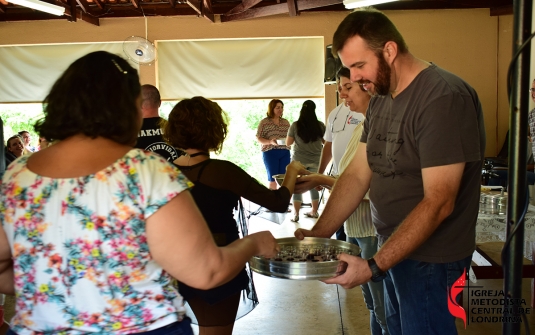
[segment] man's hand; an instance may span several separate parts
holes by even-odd
[[[372,273],[368,265],[367,261],[357,256],[353,256],[343,253],[338,256],[339,260],[347,263],[347,268],[344,274],[322,281],[328,284],[338,284],[347,289],[350,289],[362,284],[366,283],[371,280]]]

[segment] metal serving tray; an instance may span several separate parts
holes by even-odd
[[[347,267],[347,263],[338,260],[337,255],[341,253],[346,253],[352,255],[360,255],[360,249],[357,245],[333,239],[306,237],[303,241],[296,238],[281,238],[276,240],[282,249],[275,258],[266,258],[259,256],[253,257],[250,261],[250,266],[252,270],[260,274],[272,277],[278,278],[298,280],[318,280],[330,278],[340,274],[344,273]]]

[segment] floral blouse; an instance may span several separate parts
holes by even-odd
[[[9,241],[14,261],[16,304],[16,313],[10,326],[18,335],[57,334],[126,334],[150,331],[180,320],[184,313],[182,299],[172,284],[172,278],[150,257],[145,230],[146,219],[178,194],[192,185],[182,173],[158,155],[134,148],[110,166],[94,174],[77,178],[52,178],[36,175],[27,168],[28,156],[23,156],[10,165],[3,177],[0,195],[0,219]]]

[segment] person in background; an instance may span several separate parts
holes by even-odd
[[[25,151],[25,153],[29,153],[37,151],[35,147],[31,145],[31,136],[29,132],[25,130],[17,132],[19,133],[17,134],[22,138]]]
[[[159,91],[155,86],[147,84],[141,86],[142,105],[143,125],[138,135],[138,139],[135,147],[148,151],[154,152],[164,157],[167,161],[171,162],[178,158],[182,153],[166,143],[163,139],[160,123],[162,119],[159,115],[159,108],[161,105],[161,99]]]
[[[286,146],[293,146],[293,152],[292,161],[298,161],[304,165],[308,171],[317,172],[318,167],[323,144],[323,136],[325,132],[325,127],[324,123],[318,120],[316,114],[316,106],[314,102],[310,100],[306,100],[301,109],[299,119],[290,126],[286,140]],[[316,189],[310,189],[312,211],[305,213],[305,216],[312,218],[318,218],[319,194]],[[295,222],[299,222],[299,214],[302,202],[302,194],[293,194],[294,218],[290,221]]]
[[[23,156],[7,168],[0,186],[0,209],[0,223],[0,293],[17,294],[16,309],[9,334],[137,334],[155,335],[172,334],[193,335],[189,318],[185,317],[182,298],[174,286],[174,278],[200,289],[208,289],[224,284],[239,273],[253,255],[275,255],[280,249],[270,232],[252,234],[225,247],[218,247],[188,190],[191,184],[183,174],[159,155],[133,148],[142,123],[140,87],[138,73],[124,58],[99,50],[82,57],[71,64],[55,83],[44,102],[44,118],[33,127],[40,136],[56,141],[54,145],[28,156]]]
[[[286,166],[290,163],[290,148],[284,143],[290,126],[289,121],[283,118],[283,113],[284,105],[282,101],[277,99],[272,99],[268,106],[267,117],[261,120],[258,126],[256,137],[261,146],[261,150],[263,155],[263,159],[267,172],[267,176],[270,189],[277,189],[277,184],[272,175],[285,173]]]
[[[276,212],[286,212],[298,173],[304,171],[304,167],[299,163],[294,161],[286,167],[286,175],[279,190],[271,190],[262,185],[238,166],[228,161],[209,158],[211,152],[220,153],[227,133],[227,116],[218,104],[202,97],[181,100],[172,110],[168,122],[163,121],[164,137],[171,146],[183,149],[185,153],[173,162],[195,185],[191,190],[193,198],[207,222],[214,239],[219,246],[226,246],[239,239],[240,230],[243,237],[247,235],[247,224],[240,198],[244,198]],[[243,268],[239,274],[227,283],[210,290],[199,290],[186,283],[179,282],[179,290],[186,300],[194,314],[199,325],[200,335],[227,335],[232,334],[235,319],[249,313],[258,303],[252,280],[252,272],[247,268]],[[233,215],[235,208],[238,208],[238,225]]]
[[[19,157],[23,156],[24,152],[24,148],[23,141],[20,137],[19,135],[14,135],[7,140],[6,145],[5,155],[6,163],[6,167]]]
[[[337,176],[340,174],[339,169],[339,163],[346,150],[348,144],[355,128],[362,122],[364,118],[363,114],[351,111],[344,101],[329,114],[324,138],[325,144],[322,151],[320,160],[319,173],[324,173],[328,163],[332,160],[332,168],[331,175]],[[343,101],[347,96],[347,92],[346,85],[351,82],[347,73],[341,68],[337,73],[337,89],[340,97]],[[342,225],[336,233],[336,239],[344,241],[348,240]]]
[[[378,241],[376,235],[376,231],[372,221],[368,193],[358,207],[348,218],[344,224],[348,242],[358,245],[362,249],[361,257],[366,258],[372,258],[378,250]],[[386,322],[384,304],[384,292],[383,283],[369,282],[362,285],[361,286],[366,306],[370,312],[370,327],[372,335],[385,335],[389,334]],[[358,112],[365,116],[367,111],[368,106],[371,96],[356,83],[344,82],[344,88],[346,95],[345,102],[351,111]],[[297,182],[295,192],[298,193],[302,190],[306,190],[320,186],[332,187],[335,183],[336,179],[333,177],[321,174],[312,174],[299,177]],[[340,173],[342,173],[353,159],[359,145],[364,123],[362,121],[354,130],[345,152],[340,161],[339,165]],[[341,76],[349,78],[350,74],[348,68],[342,68],[340,71]]]
[[[43,137],[39,137],[39,145],[38,150],[41,150],[46,148],[51,144],[47,139]]]
[[[457,334],[455,318],[449,311],[449,293],[455,281],[466,276],[475,247],[475,228],[478,215],[481,177],[485,148],[485,132],[482,108],[476,92],[465,81],[433,64],[417,58],[410,53],[402,36],[386,15],[372,8],[363,8],[353,12],[344,19],[334,34],[332,52],[340,57],[342,64],[350,69],[352,81],[358,83],[373,96],[369,104],[361,142],[353,159],[337,181],[326,207],[312,230],[297,229],[295,237],[327,237],[334,233],[359,204],[368,190],[371,204],[372,218],[379,240],[379,251],[370,259],[342,254],[338,258],[348,264],[346,273],[324,282],[349,288],[372,281],[384,283],[386,316],[389,334],[419,334]]]

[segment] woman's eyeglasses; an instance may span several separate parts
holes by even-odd
[[[531,94],[535,93],[535,88],[530,88],[529,90]]]

